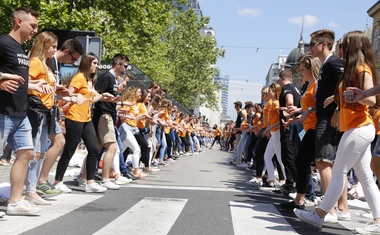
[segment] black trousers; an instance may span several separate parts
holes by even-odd
[[[78,145],[82,139],[87,149],[88,153],[86,161],[86,175],[87,180],[93,180],[95,174],[96,166],[98,151],[98,144],[96,132],[92,121],[86,122],[78,122],[67,119],[65,120],[66,134],[66,143],[62,154],[57,165],[55,180],[62,181],[66,170],[71,159],[75,152]]]

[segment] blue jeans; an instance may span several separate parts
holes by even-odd
[[[243,151],[249,136],[248,137],[247,132],[243,131],[241,135],[241,138],[236,149],[237,149],[236,155],[237,157],[236,162],[239,163],[241,162],[242,158],[242,153]],[[246,152],[245,154],[247,154]]]
[[[0,114],[0,146],[4,146],[7,141],[9,145],[13,151],[17,152],[19,150],[30,149],[34,149],[33,141],[32,136],[32,129],[28,117],[13,117]],[[4,155],[3,154],[3,147],[0,148],[0,156]]]
[[[159,149],[159,162],[163,162],[164,160],[166,150],[167,146],[166,139],[164,135],[163,137],[163,133],[162,129],[157,129],[156,136],[157,138],[157,133],[159,133],[159,137],[161,140],[161,145]]]
[[[40,170],[43,162],[43,156],[46,152],[46,147],[48,139],[48,130],[47,117],[47,113],[44,113],[36,135],[33,139],[34,147],[34,153],[39,153],[42,155],[40,160],[33,159],[29,161],[29,167],[27,176],[26,181],[26,191],[29,192],[36,192],[36,188]],[[58,123],[56,123],[57,127]]]

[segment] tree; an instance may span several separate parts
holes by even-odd
[[[22,5],[30,7],[40,12],[39,23],[39,29],[83,30],[96,32],[103,42],[102,55],[102,63],[109,63],[115,53],[121,52],[127,54],[131,61],[152,79],[162,84],[168,91],[170,95],[189,109],[205,104],[216,108],[216,99],[215,92],[219,87],[212,81],[218,70],[210,65],[215,64],[218,57],[223,55],[216,47],[216,42],[211,38],[205,36],[201,31],[209,20],[205,18],[198,19],[193,10],[182,11],[178,6],[189,2],[185,0],[97,0],[90,1],[78,0],[65,1],[61,0],[3,0],[0,4],[0,21],[3,26],[2,33],[8,33],[12,26],[10,16],[14,8]]]

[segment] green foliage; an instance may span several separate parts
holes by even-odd
[[[209,107],[216,107],[216,91],[220,88],[218,84],[214,84],[213,77],[218,74],[218,70],[213,66],[219,57],[223,56],[223,52],[217,48],[215,40],[205,35],[202,31],[208,22],[207,18],[199,19],[192,9],[184,11],[179,8],[179,4],[189,4],[188,0],[95,0],[91,1],[77,0],[64,1],[60,0],[1,0],[0,5],[0,21],[2,26],[1,33],[8,33],[12,26],[10,16],[13,9],[21,5],[30,7],[40,12],[39,23],[39,29],[62,29],[95,31],[103,40],[102,57],[102,63],[110,62],[114,54],[121,52],[127,54],[133,64],[146,73],[148,77],[161,83],[168,91],[171,96],[188,108],[192,109],[203,104]]]

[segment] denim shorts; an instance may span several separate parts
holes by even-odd
[[[19,150],[34,149],[32,134],[32,129],[28,117],[13,117],[0,114],[0,156],[4,155],[3,154],[3,148],[7,141],[13,151],[17,152]]]

